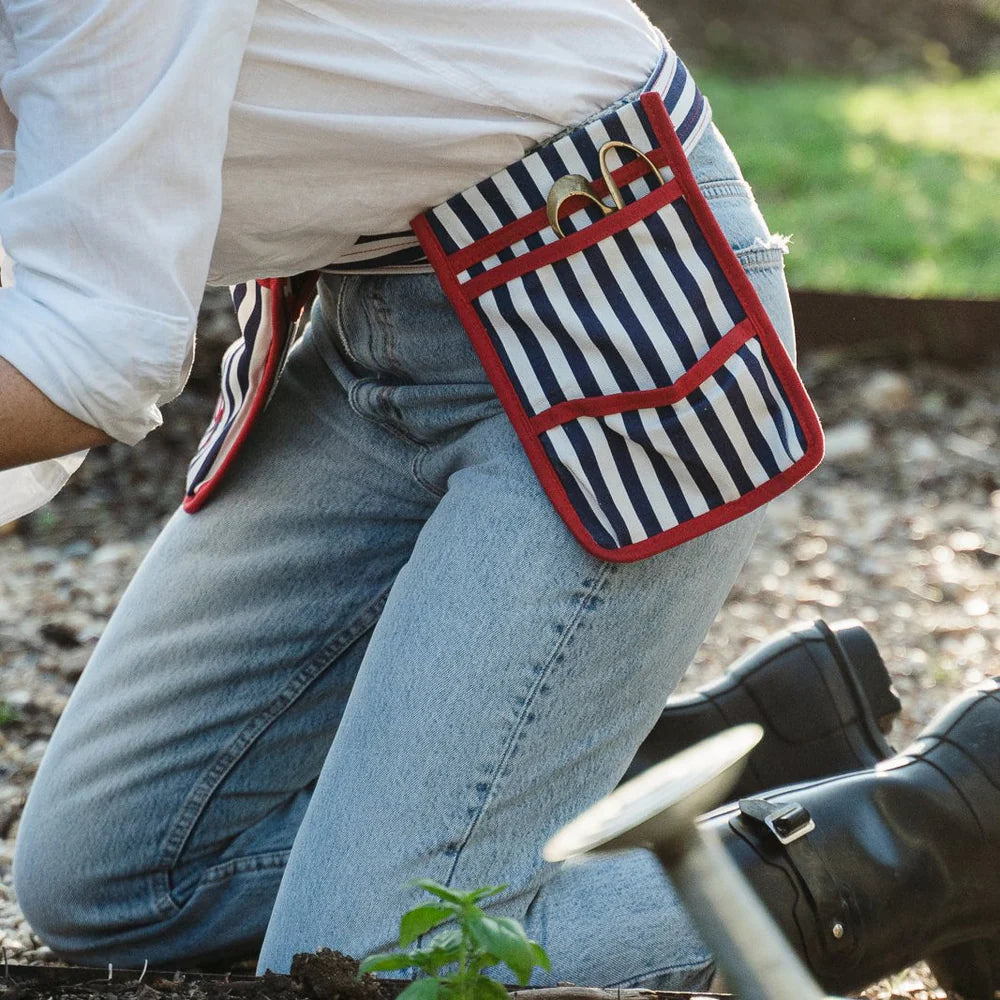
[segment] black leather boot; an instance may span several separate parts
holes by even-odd
[[[733,797],[743,797],[763,789],[869,767],[893,753],[884,736],[902,707],[872,637],[858,621],[846,621],[830,626],[820,620],[780,632],[734,664],[723,678],[689,695],[671,698],[650,734],[642,744],[623,781],[726,727],[755,721],[765,729],[765,737],[753,752]]]
[[[839,993],[854,991],[925,958],[942,983],[968,1000],[994,1000],[994,990],[1000,989],[1000,683],[994,678],[950,703],[907,750],[869,770],[769,792],[711,813],[700,822],[713,830],[824,988]]]

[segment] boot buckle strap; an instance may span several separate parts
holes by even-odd
[[[811,912],[822,930],[818,938],[805,932],[808,923],[796,908],[796,918],[803,930],[807,948],[810,952],[818,946],[821,954],[847,954],[857,945],[850,908],[839,885],[833,877],[816,845],[806,835],[817,828],[807,809],[798,802],[773,803],[763,799],[746,798],[739,801],[739,816],[735,823],[740,823],[757,839],[768,835],[776,840],[788,862],[798,875],[811,902]]]
[[[739,803],[740,812],[744,816],[766,827],[781,845],[787,846],[815,829],[815,823],[807,810],[797,802],[774,806],[765,800],[755,799],[741,799]]]

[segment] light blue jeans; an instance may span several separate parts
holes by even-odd
[[[400,913],[424,895],[402,883],[422,875],[462,888],[507,883],[494,911],[519,918],[551,955],[554,970],[532,982],[704,989],[713,963],[652,856],[642,850],[557,866],[542,861],[540,847],[555,830],[615,787],[716,616],[748,553],[760,516],[750,515],[655,557],[631,565],[600,562],[575,543],[541,490],[471,346],[432,276],[334,278],[323,284],[313,320],[259,426],[213,502],[195,516],[174,515],[121,600],[53,735],[24,812],[15,860],[16,891],[24,913],[41,938],[70,962],[169,967],[260,953],[260,969],[287,970],[293,953],[329,946],[358,957],[394,946]],[[793,333],[780,255],[723,140],[710,129],[691,156],[695,173],[787,344]]]

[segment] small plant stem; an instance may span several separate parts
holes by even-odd
[[[462,929],[462,942],[459,959],[459,967],[457,975],[458,995],[458,1000],[468,1000],[469,996],[469,947],[471,942],[464,926]]]

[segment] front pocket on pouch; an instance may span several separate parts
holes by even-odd
[[[542,432],[540,442],[589,534],[606,549],[622,549],[669,532],[672,545],[756,507],[755,492],[777,481],[805,455],[806,441],[789,401],[759,344],[752,340],[741,346],[722,367],[673,405],[645,407],[577,418]],[[718,510],[727,516],[710,516]]]
[[[585,166],[593,182],[574,174],[584,208],[544,207],[546,182],[526,193],[524,177],[539,178],[540,164],[527,159],[414,221],[414,228],[478,352],[543,486],[572,532],[589,551],[606,559],[626,561],[651,555],[752,510],[805,475],[822,457],[822,437],[815,414],[792,364],[753,289],[694,181],[660,96],[651,94],[557,141],[545,164],[551,176],[553,154]],[[638,154],[610,171],[603,147],[609,135]],[[504,213],[497,199],[516,182],[521,211]]]

